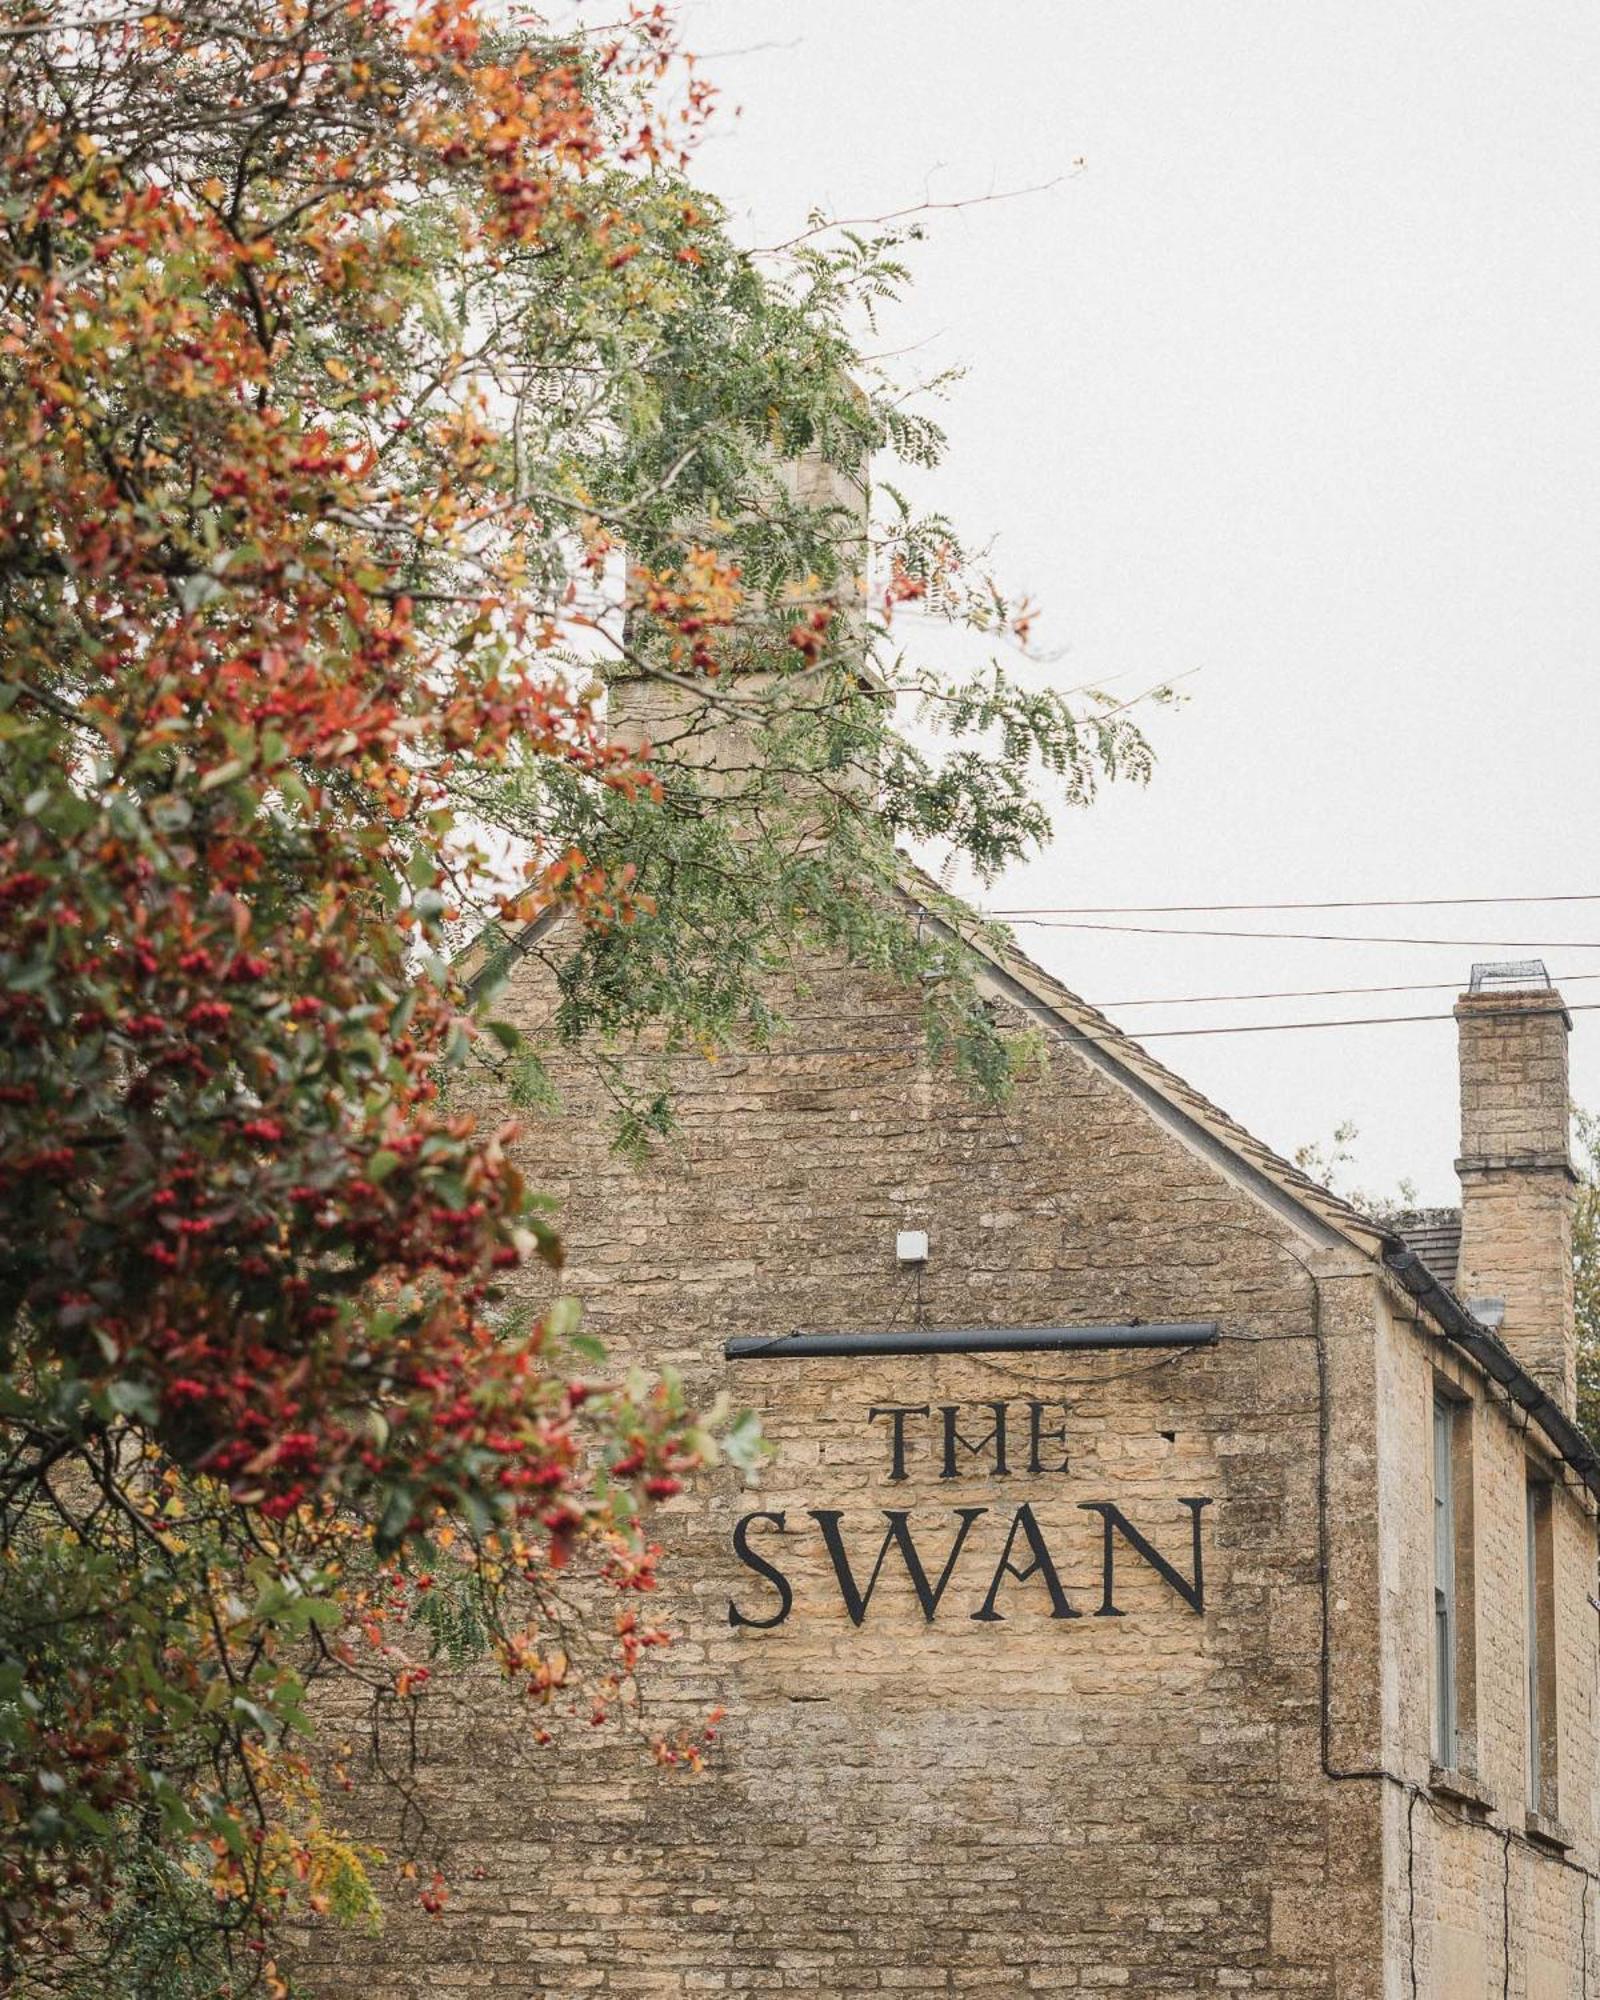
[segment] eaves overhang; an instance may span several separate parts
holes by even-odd
[[[1389,1236],[1384,1243],[1383,1263],[1405,1290],[1425,1308],[1448,1340],[1463,1349],[1536,1425],[1557,1456],[1577,1476],[1591,1496],[1600,1502],[1600,1455],[1582,1431],[1516,1359],[1504,1342],[1480,1322],[1428,1269],[1416,1252],[1398,1236]]]

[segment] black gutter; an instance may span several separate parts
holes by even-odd
[[[1473,1317],[1400,1238],[1385,1238],[1383,1261],[1408,1292],[1427,1308],[1449,1338],[1471,1355],[1541,1429],[1562,1460],[1576,1473],[1591,1494],[1600,1500],[1600,1455],[1579,1428],[1520,1365],[1502,1341]]]
[[[1217,1322],[1101,1325],[1044,1328],[916,1329],[894,1332],[798,1332],[772,1337],[734,1337],[724,1343],[726,1359],[936,1354],[1035,1351],[1092,1351],[1129,1348],[1185,1348],[1215,1345],[1219,1332]]]

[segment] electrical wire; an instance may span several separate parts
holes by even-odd
[[[1130,1038],[1142,1041],[1148,1039],[1214,1035],[1227,1035],[1323,1028],[1389,1025],[1411,1022],[1446,1021],[1454,1019],[1453,1011],[1431,1013],[1248,1024],[1229,1024],[1211,1027],[1142,1030]],[[1478,1017],[1517,1018],[1527,1010],[1496,1010],[1482,1009]],[[1600,1010],[1600,1002],[1569,1003],[1566,1012]],[[1086,1039],[1112,1039],[1101,1037],[1086,1037]]]
[[[1298,941],[1508,950],[1600,949],[1600,940],[1559,940],[1551,938],[1515,941],[1507,938],[1450,938],[1364,934],[1237,930],[1228,928],[1137,925],[1047,917],[1011,917],[1008,923],[1023,923],[1035,928],[1177,937],[1206,937],[1273,942]]]
[[[1315,900],[1293,900],[1274,902],[1201,903],[1165,905],[1052,906],[997,906],[984,910],[985,915],[1004,917],[1232,913],[1267,911],[1453,907],[1592,902],[1600,902],[1600,891],[1550,895],[1462,896],[1415,898]]]
[[[1330,988],[1235,991],[1205,995],[1168,995],[1094,1000],[1096,1010],[1132,1007],[1164,1007],[1325,997],[1343,997],[1396,993],[1462,991],[1462,981],[1458,978],[1443,981],[1350,985]],[[1547,975],[1554,987],[1600,979],[1600,972],[1567,972]],[[837,1021],[837,1014],[814,1013],[786,1013],[785,1020],[790,1024]]]
[[[1291,989],[1199,995],[1148,996],[1126,999],[1097,1000],[1094,1004],[1101,1010],[1125,1007],[1178,1006],[1323,997],[1345,997],[1372,994],[1450,991],[1460,991],[1461,981],[1455,980],[1402,984],[1365,985],[1315,989]],[[1600,979],[1600,972],[1567,973],[1549,975],[1554,986]]]
[[[1072,1038],[1093,1044],[1117,1045],[1161,1039],[1233,1035],[1453,1021],[1453,1011],[1379,1016],[1218,1025],[1117,1032],[1105,1036],[1074,1028]],[[722,1050],[704,1057],[708,1064],[725,1061],[731,1064],[760,1060],[792,1061],[820,1055],[889,1055],[926,1046],[926,1037],[919,1034],[872,1043],[815,1045],[790,1049]],[[684,1059],[701,1052],[689,1049],[673,1051],[606,1051],[603,1061],[638,1060],[660,1062]],[[1527,1009],[1477,1009],[1477,1018],[1525,1018]],[[1566,1012],[1600,1010],[1600,1001],[1567,1003]]]

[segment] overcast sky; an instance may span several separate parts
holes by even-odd
[[[1042,642],[1063,649],[1062,675],[1126,692],[1183,675],[1184,707],[1150,718],[1160,764],[1148,791],[1117,793],[1064,822],[1054,851],[1001,884],[997,904],[1133,904],[1598,892],[1595,669],[1600,630],[1600,13],[1591,4],[1346,0],[1110,6],[1074,0],[689,0],[685,27],[733,107],[697,165],[756,244],[790,234],[814,203],[846,217],[1058,181],[1047,193],[929,216],[913,294],[885,329],[910,374],[960,362],[969,372],[941,411],[953,441],[940,492],[970,536],[994,535],[1000,573],[1043,604]],[[1441,981],[1436,991],[1214,1008],[1114,1010],[1131,1030],[1348,1013],[1445,1013],[1473,958],[1543,955],[1574,1005],[1600,998],[1597,904],[1126,920],[1482,940],[1443,946],[1174,938],[1020,929],[1033,955],[1090,1000]],[[1455,1029],[1446,1021],[1339,1031],[1151,1040],[1152,1049],[1282,1151],[1356,1121],[1361,1182],[1380,1193],[1409,1174],[1429,1201],[1455,1198]],[[1574,1090],[1600,1108],[1600,1013],[1574,1013]]]

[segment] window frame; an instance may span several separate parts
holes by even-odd
[[[1430,1493],[1432,1500],[1432,1591],[1430,1625],[1429,1718],[1430,1762],[1436,1771],[1477,1779],[1478,1766],[1477,1715],[1477,1615],[1475,1573],[1475,1533],[1474,1404],[1469,1392],[1448,1376],[1434,1376],[1430,1444]]]
[[[1432,1401],[1432,1470],[1433,1582],[1432,1656],[1432,1754],[1434,1765],[1447,1770],[1456,1769],[1459,1756],[1457,1646],[1459,1593],[1455,1513],[1455,1404],[1435,1385]]]
[[[1545,1821],[1558,1818],[1559,1785],[1558,1751],[1559,1695],[1556,1658],[1553,1488],[1551,1480],[1530,1462],[1525,1475],[1524,1596],[1525,1786],[1527,1810]]]

